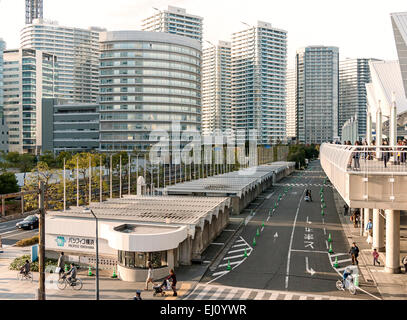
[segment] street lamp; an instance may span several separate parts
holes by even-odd
[[[85,208],[83,211],[83,213],[91,213],[95,219],[96,223],[96,300],[99,300],[99,258],[98,239],[98,219],[96,215],[94,214],[93,210],[89,208]]]

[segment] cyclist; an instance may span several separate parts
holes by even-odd
[[[71,276],[67,278],[67,281],[70,283],[72,283],[76,281],[77,269],[72,262],[70,266],[71,268],[66,274],[66,275],[70,275]]]
[[[345,288],[345,283],[346,279],[350,276],[351,281],[352,279],[352,275],[351,277],[352,271],[350,268],[347,268],[344,270],[342,283],[344,290]]]
[[[26,260],[24,265],[20,268],[20,273],[24,275],[25,276],[27,276],[30,271],[30,262],[27,260]]]

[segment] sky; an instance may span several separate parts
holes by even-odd
[[[258,20],[271,23],[274,27],[288,31],[288,66],[294,66],[295,49],[310,45],[330,45],[339,47],[341,60],[347,58],[376,58],[388,60],[396,60],[397,56],[389,13],[407,11],[407,0],[401,0],[299,0],[113,0],[44,0],[44,18],[58,21],[60,25],[87,28],[91,26],[97,26],[112,30],[140,30],[141,20],[155,13],[154,7],[163,10],[170,5],[185,8],[189,13],[204,17],[204,39],[216,44],[218,40],[230,41],[231,33],[247,28],[242,22],[254,25]],[[19,35],[25,21],[25,0],[0,0],[0,37],[6,41],[8,49],[18,48],[19,44]]]

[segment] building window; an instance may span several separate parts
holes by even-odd
[[[149,260],[152,264],[153,268],[158,268],[167,266],[167,251],[162,251],[149,253],[121,251],[119,249],[118,254],[118,260],[120,265],[130,268],[147,269]]]

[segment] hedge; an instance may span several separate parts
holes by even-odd
[[[36,235],[31,238],[23,239],[18,241],[16,244],[17,247],[24,247],[36,244],[40,243],[39,242],[39,235]]]
[[[23,256],[15,258],[8,268],[11,270],[20,270],[23,265],[24,265],[26,260],[31,261],[31,256],[29,255],[23,255]],[[49,267],[47,266],[52,266],[53,268],[52,269],[54,270],[57,264],[57,260],[55,259],[46,258],[45,261],[45,268]],[[39,268],[38,265],[38,261],[34,262],[31,262],[30,266],[30,270],[34,272],[38,272]]]

